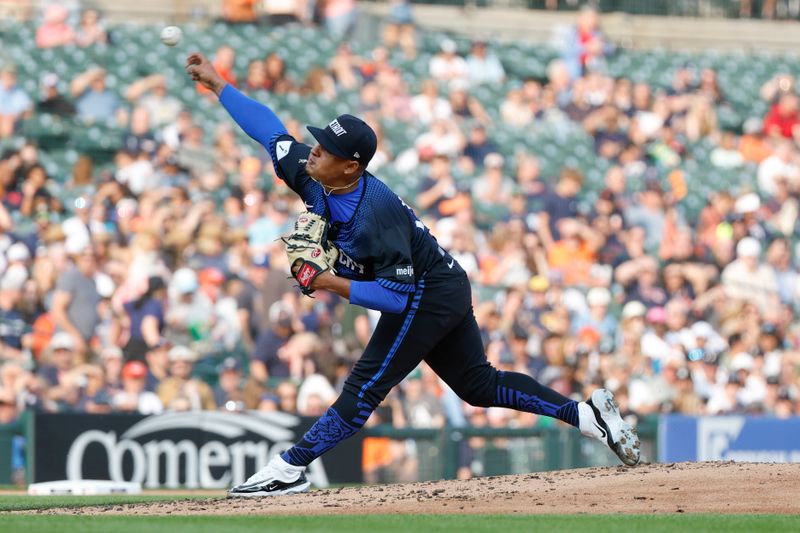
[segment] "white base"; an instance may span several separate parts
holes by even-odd
[[[103,480],[78,480],[76,481],[65,480],[61,481],[47,482],[32,484],[28,486],[28,494],[33,495],[102,495],[125,494],[141,494],[142,490],[140,483],[128,482],[118,482]]]

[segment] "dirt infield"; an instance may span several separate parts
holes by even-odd
[[[227,515],[270,514],[274,515],[385,514],[484,514],[507,513],[537,514],[560,513],[754,513],[800,514],[800,464],[708,463],[651,464],[634,467],[591,468],[510,476],[479,478],[461,481],[441,481],[406,484],[344,488],[313,491],[307,494],[272,498],[227,500],[223,498],[192,501],[182,501],[38,511],[47,514],[193,515],[202,514]]]

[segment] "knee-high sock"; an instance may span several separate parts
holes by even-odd
[[[355,395],[345,390],[342,394],[323,416],[319,418],[298,443],[281,455],[284,460],[290,464],[297,466],[306,466],[321,455],[358,431],[364,424],[375,408]]]
[[[547,387],[542,385],[531,377],[520,373],[499,371],[494,405],[556,418],[578,428],[578,411],[576,402]]]

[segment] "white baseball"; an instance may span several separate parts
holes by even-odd
[[[180,41],[182,36],[182,31],[179,27],[175,26],[168,26],[163,28],[161,32],[160,37],[161,42],[168,46],[173,46],[177,45]]]

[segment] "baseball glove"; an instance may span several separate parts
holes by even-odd
[[[306,212],[301,214],[295,222],[293,232],[280,238],[284,243],[289,260],[292,276],[298,281],[300,289],[305,295],[309,296],[315,291],[310,287],[315,278],[329,269],[335,274],[335,265],[338,258],[338,251],[327,238],[328,224],[324,218],[314,213]]]

